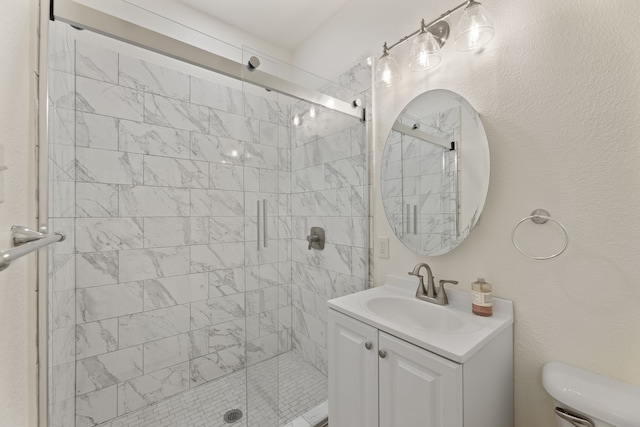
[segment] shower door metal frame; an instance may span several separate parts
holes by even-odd
[[[350,103],[256,69],[249,68],[245,65],[162,34],[70,0],[51,0],[50,18],[112,38],[130,44],[230,77],[276,92],[319,105],[329,109],[337,111],[364,121],[366,113],[356,100]]]

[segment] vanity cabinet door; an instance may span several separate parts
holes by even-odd
[[[378,425],[378,334],[377,329],[333,310],[329,310],[328,326],[329,414],[331,427],[370,427]]]
[[[380,427],[463,427],[462,387],[462,365],[450,361],[383,332],[379,332],[380,355],[379,366],[379,407]]]

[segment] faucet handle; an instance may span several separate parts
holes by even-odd
[[[460,282],[453,280],[439,280],[439,287],[436,298],[437,298],[439,304],[442,305],[448,305],[448,298],[445,290],[444,283],[448,283],[456,285]]]

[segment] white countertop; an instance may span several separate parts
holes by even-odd
[[[334,299],[328,301],[329,308],[354,318],[455,362],[463,363],[490,341],[513,324],[513,305],[511,301],[493,297],[493,317],[483,317],[474,315],[471,310],[472,294],[447,287],[446,291],[449,301],[448,306],[439,306],[429,302],[419,301],[427,305],[424,310],[453,310],[447,314],[454,315],[464,322],[465,326],[456,330],[445,332],[429,329],[429,325],[414,327],[404,322],[379,315],[367,308],[366,302],[374,298],[386,297],[415,299],[415,295],[418,284],[418,278],[408,278],[388,275],[385,285]]]

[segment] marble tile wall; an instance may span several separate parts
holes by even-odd
[[[308,114],[312,108],[242,84],[230,87],[133,57],[94,44],[64,24],[52,24],[50,103],[50,225],[67,234],[67,241],[50,251],[49,293],[51,426],[94,426],[238,370],[255,366],[293,348],[326,375],[326,300],[365,288],[369,280],[369,163],[364,125],[355,119],[318,108],[318,117],[296,128],[290,124],[295,109]],[[342,86],[330,85],[323,90],[334,95],[369,99],[370,67],[360,64],[340,77]],[[327,244],[323,252],[307,251],[306,237],[311,226],[320,225],[327,230]],[[258,222],[269,230],[267,245],[257,233]],[[258,213],[258,206],[267,209],[266,225]]]
[[[327,374],[327,303],[329,299],[366,289],[370,280],[370,257],[369,239],[370,221],[369,200],[370,188],[369,153],[367,149],[367,135],[365,125],[354,119],[316,107],[315,117],[310,117],[309,106],[296,104],[293,111],[300,119],[300,125],[292,128],[293,135],[291,159],[292,245],[292,266],[293,348],[321,372]],[[323,88],[326,93],[345,99],[361,98],[368,105],[370,98],[371,69],[364,61],[339,77],[341,86],[334,85]],[[324,250],[308,250],[307,236],[314,225],[325,228],[326,241]]]
[[[68,240],[51,251],[50,276],[51,426],[93,426],[275,356],[291,348],[290,151],[288,106],[280,103],[276,94],[245,95],[240,88],[226,87],[83,41],[79,33],[68,34],[66,26],[53,25],[51,63],[51,227],[67,233]],[[267,209],[268,244],[258,243],[256,202]]]

